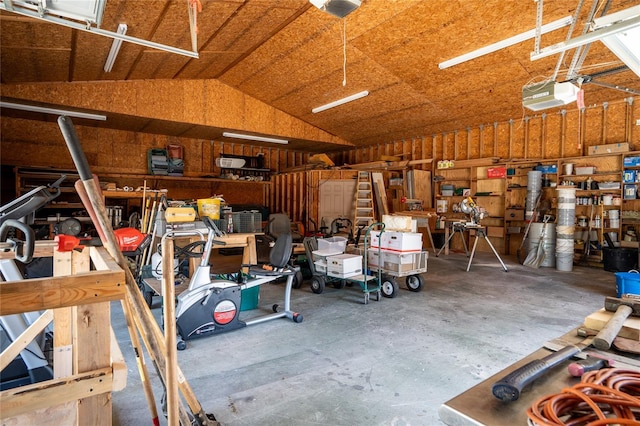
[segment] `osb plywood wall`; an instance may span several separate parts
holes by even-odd
[[[460,160],[494,157],[505,159],[550,159],[586,155],[590,146],[623,142],[629,142],[632,149],[640,150],[640,127],[635,122],[640,119],[640,108],[637,104],[638,99],[627,98],[619,101],[589,106],[580,110],[576,109],[568,109],[547,114],[543,113],[533,116],[524,116],[520,119],[454,130],[444,133],[417,137],[374,146],[349,150],[336,155],[334,161],[338,164],[352,164],[379,160],[381,155],[405,155],[404,159],[421,159],[426,158]],[[430,165],[422,165],[425,170]]]
[[[123,174],[120,178],[106,177],[102,180],[116,181],[121,186],[125,185],[135,187],[143,185],[143,178],[126,178],[127,174],[143,175],[148,173],[147,152],[153,148],[163,148],[170,144],[176,144],[184,146],[185,176],[198,177],[220,177],[220,169],[215,166],[215,159],[223,154],[250,156],[264,155],[265,167],[277,172],[283,169],[303,164],[307,157],[305,153],[274,148],[263,148],[249,145],[217,142],[209,140],[183,138],[89,127],[76,126],[77,133],[93,172],[99,175]],[[75,170],[72,160],[58,126],[54,123],[2,117],[2,128],[1,161],[3,165],[53,168]],[[168,188],[170,197],[179,199],[207,197],[216,194],[223,194],[227,202],[238,204],[268,204],[271,184],[215,180],[207,181],[149,180],[146,184],[154,189]]]

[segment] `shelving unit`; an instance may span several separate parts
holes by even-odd
[[[602,262],[605,243],[604,233],[608,233],[614,242],[621,240],[621,221],[609,218],[614,210],[620,218],[622,191],[622,154],[604,154],[562,159],[559,168],[563,174],[559,175],[559,179],[568,184],[573,184],[576,188],[576,209],[575,214],[578,222],[575,227],[576,235],[576,244],[575,249],[576,259],[582,257],[585,252],[585,243],[590,242],[588,262]],[[567,164],[573,164],[573,174],[565,174]],[[589,170],[581,172],[580,168],[595,167],[593,173]],[[602,188],[605,184],[612,187],[608,188]]]
[[[640,151],[626,153],[623,157],[622,188],[622,194],[620,219],[621,225],[621,245],[631,247],[638,247],[638,241],[624,241],[628,231],[633,231],[637,237],[640,230],[640,201],[638,191],[640,184]]]
[[[169,194],[177,199],[204,198],[223,191],[233,185],[233,188],[249,185],[261,188],[259,203],[266,205],[270,186],[270,181],[231,180],[214,177],[173,176],[118,173],[97,173],[101,183],[112,182],[119,188],[127,187],[137,188],[145,185],[153,191],[147,191],[147,196],[153,197],[157,190],[165,189],[164,193]],[[18,167],[14,169],[16,177],[16,196],[22,195],[37,187],[53,183],[63,175],[67,176],[61,187],[61,194],[50,203],[38,212],[34,225],[50,227],[49,238],[54,236],[54,227],[60,222],[68,218],[73,217],[84,223],[90,223],[90,220],[84,211],[84,207],[75,191],[74,184],[80,177],[75,170]],[[123,206],[122,219],[126,220],[134,209],[141,210],[143,191],[114,191],[102,190],[106,207]]]
[[[450,216],[452,212],[452,205],[461,201],[463,197],[462,195],[442,196],[442,186],[446,184],[454,185],[455,188],[467,188],[471,189],[471,167],[455,168],[437,169],[434,174],[443,178],[440,180],[436,180],[435,185],[434,192],[437,206],[437,200],[442,200],[447,201],[447,212]]]
[[[505,247],[504,243],[505,233],[505,218],[504,218],[506,195],[506,167],[502,165],[487,166],[473,167],[472,172],[474,177],[471,182],[471,193],[479,207],[486,211],[485,217],[480,223],[486,227],[487,237],[493,237],[501,239],[491,241],[498,251],[504,252]],[[504,176],[496,177],[489,177],[490,171],[504,169]]]

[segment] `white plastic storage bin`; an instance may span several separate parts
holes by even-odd
[[[323,274],[326,274],[327,270],[327,266],[326,261],[322,260],[318,260],[314,262],[316,272]]]
[[[338,236],[333,237],[317,239],[318,245],[318,252],[327,252],[344,253],[346,246],[347,238]]]
[[[386,250],[401,251],[399,252],[410,251],[422,251],[422,233],[396,232],[392,231],[390,232],[384,232],[382,235],[381,248]]]
[[[327,257],[327,275],[332,277],[343,278],[351,277],[362,273],[362,256],[350,254],[342,254],[339,255]]]

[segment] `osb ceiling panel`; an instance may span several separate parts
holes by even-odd
[[[437,68],[440,62],[535,28],[537,2],[446,0],[362,0],[362,6],[342,20],[317,9],[306,0],[204,0],[197,16],[198,60],[131,43],[123,43],[112,71],[107,73],[102,70],[112,39],[4,11],[0,13],[0,84],[30,83],[194,79],[202,80],[215,79],[357,147],[419,137],[511,120],[517,121],[533,113],[521,107],[521,87],[553,77],[560,55],[534,61],[529,60],[535,44],[532,39],[444,70]],[[160,88],[151,93],[113,93],[115,105],[123,105],[122,114],[108,114],[108,120],[100,125],[120,129],[202,138],[220,138],[221,129],[203,125],[183,125],[179,119],[187,114],[200,114],[202,98],[216,98],[214,93],[183,93],[184,99],[194,99],[185,112],[172,109],[171,87]],[[128,25],[127,35],[191,51],[192,42],[186,1],[154,0],[139,1],[107,0],[102,27],[113,32],[121,22]],[[640,90],[640,78],[628,69],[599,77],[598,73],[619,68],[622,64],[600,41],[592,44],[578,73],[585,78],[585,102],[592,104],[623,99],[630,94],[589,82],[593,74],[596,82]],[[595,3],[598,13],[622,10],[638,4],[638,0],[586,0],[571,37],[583,34],[589,12]],[[575,14],[579,0],[545,0],[543,24]],[[163,121],[135,116],[135,108],[126,108],[128,98],[158,104],[159,111],[167,111]],[[366,89],[371,95],[359,101],[312,115],[312,108]],[[541,48],[567,39],[569,26],[541,36]],[[555,79],[564,82],[575,51],[570,51],[564,56]],[[66,98],[64,93],[43,90],[43,103],[54,104]],[[343,149],[345,145],[309,144],[299,140],[289,147],[313,146],[315,150]],[[219,108],[231,114],[242,109],[237,104]],[[246,122],[242,117],[228,117],[227,123]],[[15,115],[4,108],[1,115]]]

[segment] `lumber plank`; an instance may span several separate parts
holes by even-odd
[[[53,319],[53,310],[47,310],[38,317],[38,319],[32,323],[29,327],[0,354],[0,371],[2,371],[12,360],[16,358],[21,351],[26,348],[26,347]]]
[[[58,243],[54,241],[46,240],[42,240],[40,241],[36,241],[35,244],[33,258],[41,257],[51,257],[55,248],[57,247]],[[5,251],[0,251],[0,260],[7,259],[15,259],[15,252],[11,251],[3,252]],[[10,250],[13,248],[13,244],[5,242],[1,242],[0,245],[0,250]]]
[[[110,342],[110,306],[108,302],[98,303],[82,304],[72,308],[73,339],[75,349],[73,357],[74,372],[80,373],[91,371],[97,368],[111,368]],[[112,423],[111,397],[110,393],[95,394],[78,398],[78,424],[91,424],[95,425]],[[72,251],[72,268],[75,273],[90,271],[90,250],[85,249],[80,252]]]
[[[110,327],[110,353],[111,361],[110,359],[113,375],[113,386],[112,391],[119,391],[125,389],[127,382],[127,368],[125,360],[112,327]]]
[[[36,425],[44,424],[42,419],[46,419],[47,424],[59,426],[77,426],[77,401],[71,401],[66,403],[35,410],[31,412],[9,418],[2,418],[2,426],[13,426]]]
[[[5,419],[27,414],[33,411],[74,401],[80,398],[111,392],[112,386],[112,372],[110,367],[77,374],[63,378],[37,383],[7,390],[0,392],[0,416],[5,424]]]
[[[58,378],[73,375],[73,347],[71,317],[71,307],[65,307],[63,308],[54,309],[54,314],[53,359],[54,378]],[[67,276],[72,274],[72,252],[61,252],[56,250],[53,254],[53,276]]]
[[[602,329],[614,313],[607,311],[603,308],[591,314],[585,318],[584,325],[587,328],[599,331]],[[621,330],[618,335],[620,337],[636,340],[640,340],[640,317],[629,317],[625,321]]]
[[[96,271],[61,277],[50,277],[0,283],[0,315],[5,315],[56,308],[75,306],[84,303],[94,303],[118,300],[124,298],[124,271],[120,270],[119,272],[105,271]]]
[[[117,271],[121,269],[117,262],[110,256],[107,250],[103,247],[90,247],[90,258],[93,263],[96,270],[104,270]]]

